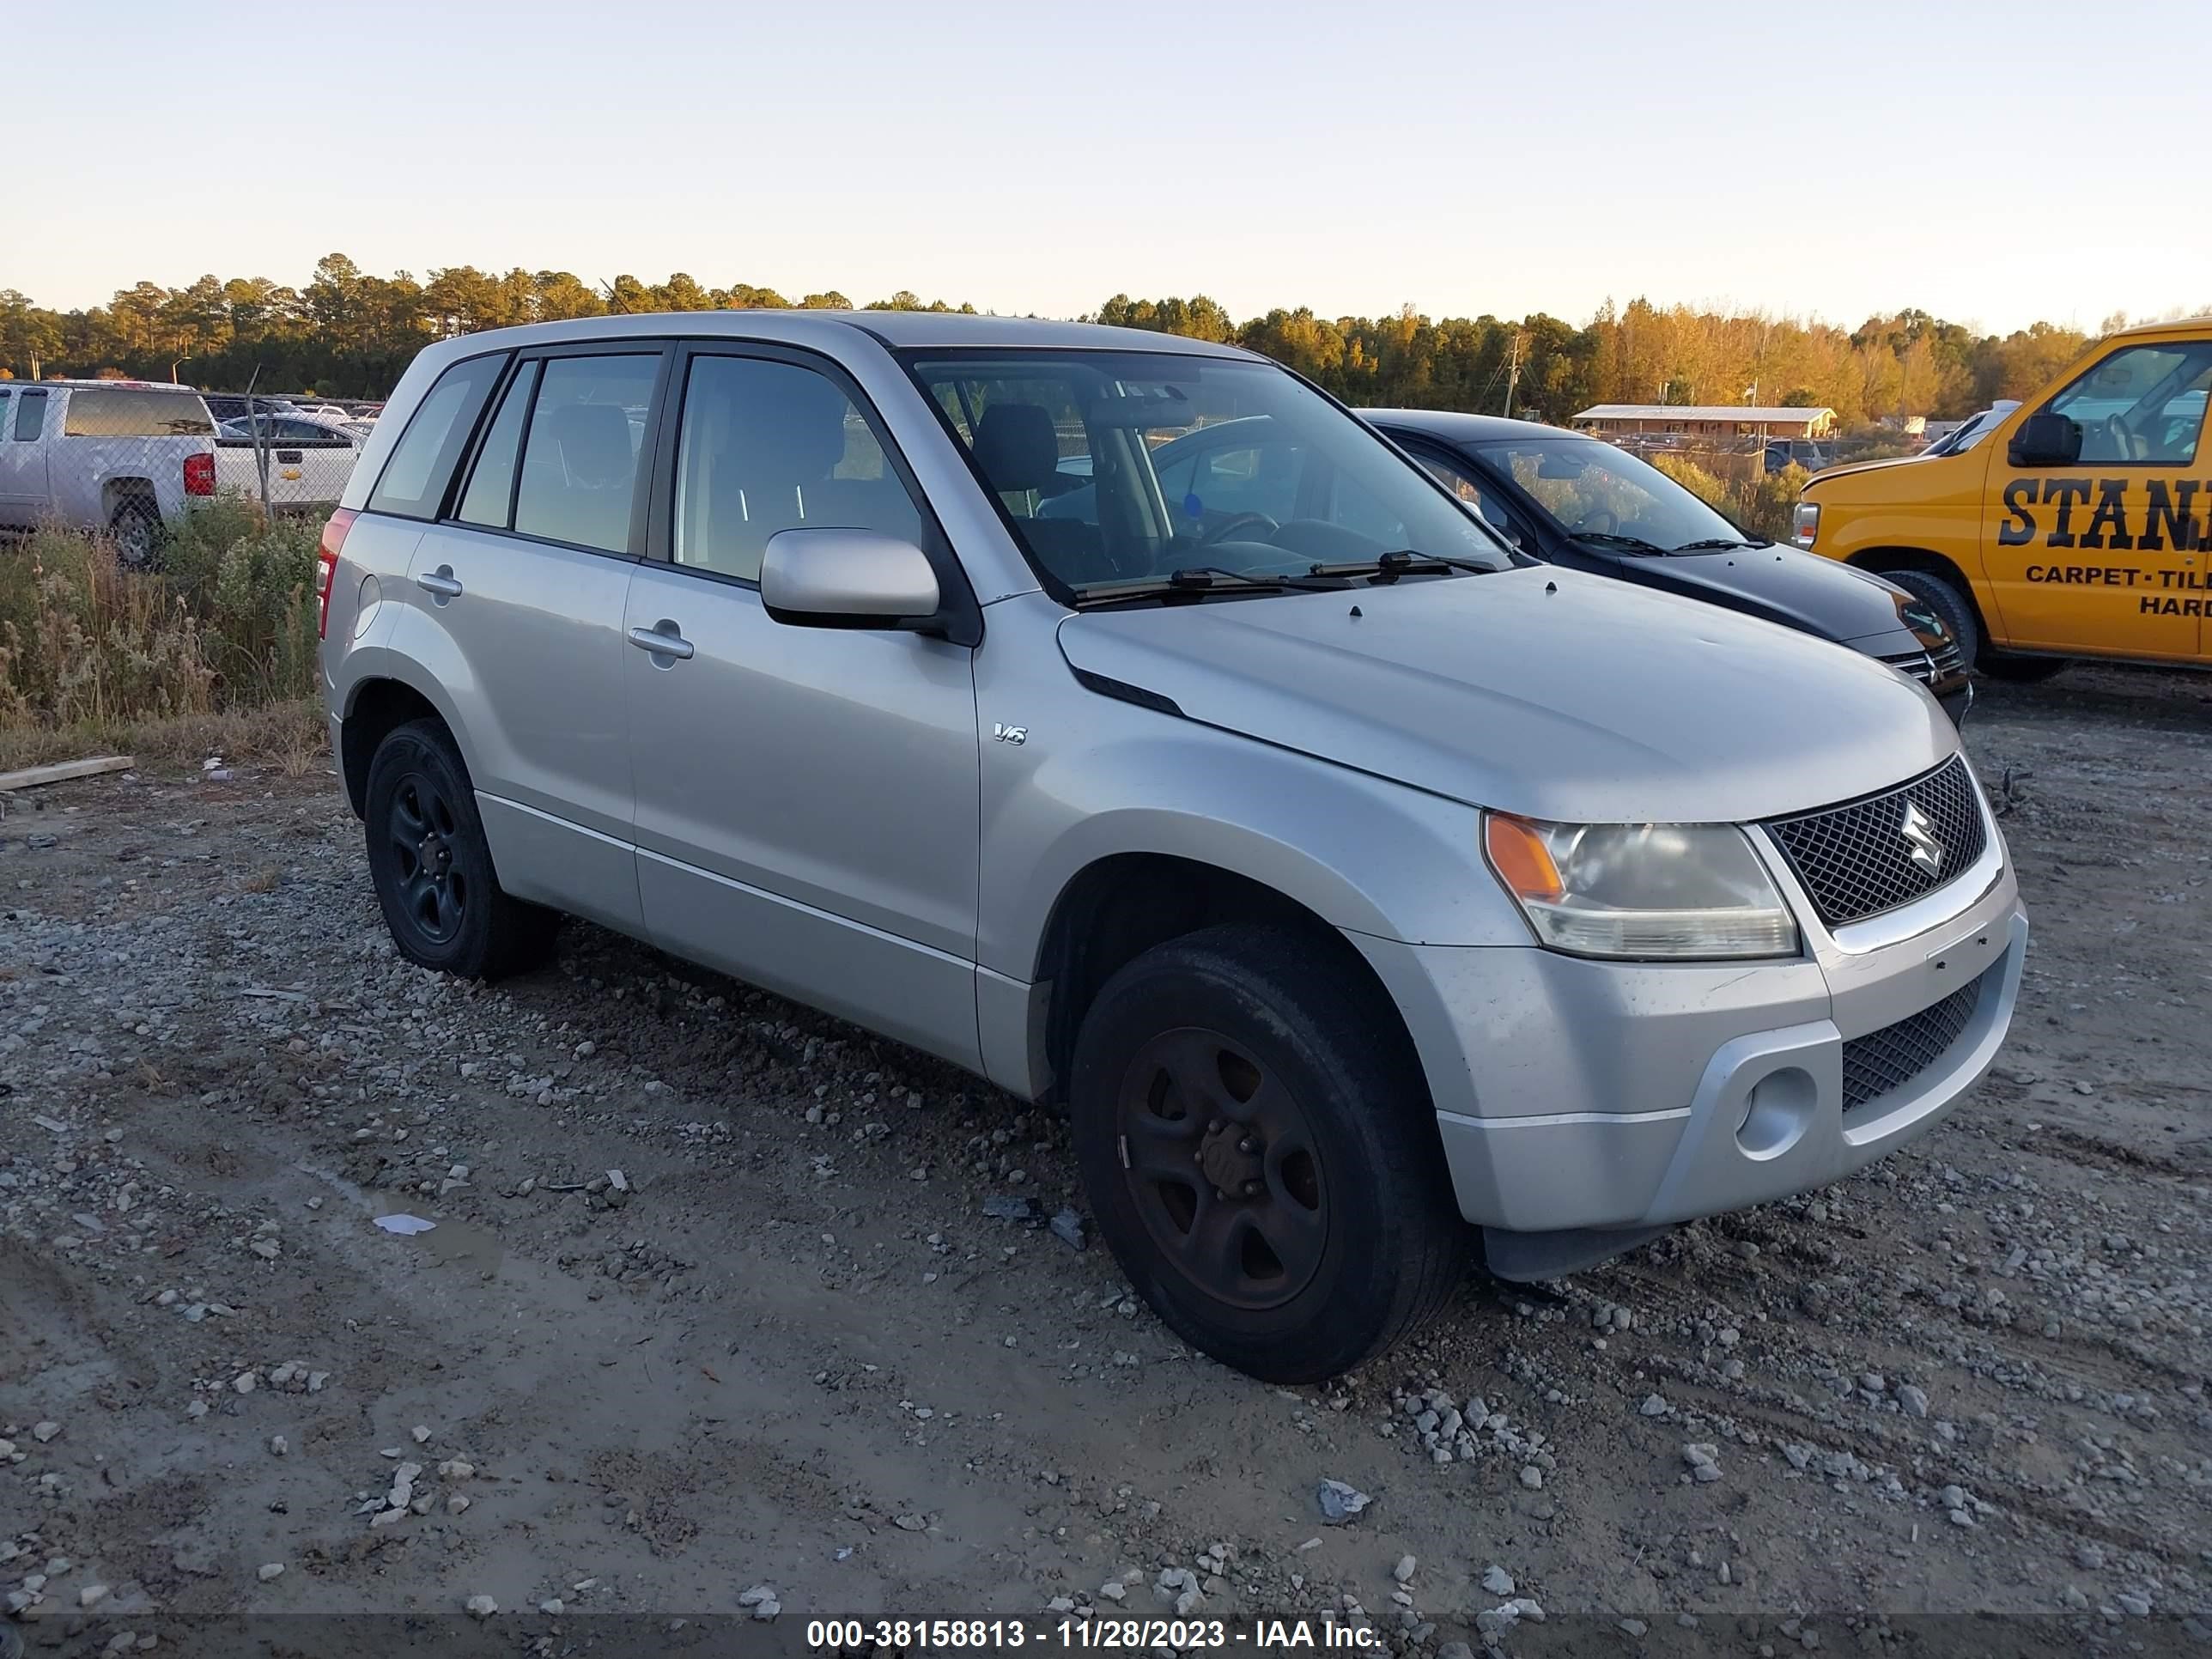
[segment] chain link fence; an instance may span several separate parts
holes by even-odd
[[[267,519],[327,516],[344,488],[382,404],[281,394],[204,392],[173,384],[120,380],[0,382],[0,533],[52,526],[110,535],[127,565],[152,562],[163,542],[195,508],[227,497],[249,505]]]

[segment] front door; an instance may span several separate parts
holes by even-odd
[[[786,626],[766,615],[757,584],[768,538],[799,526],[868,529],[925,544],[939,534],[855,392],[814,360],[763,348],[741,355],[702,347],[682,364],[681,420],[665,458],[654,557],[637,566],[629,592],[623,655],[635,770],[639,886],[648,937],[663,947],[976,1067],[974,968],[980,835],[977,732],[970,650],[918,634]]]
[[[2045,403],[2019,410],[1993,437],[1981,548],[2005,644],[2033,649],[2185,660],[2201,654],[2208,600],[2206,536],[2212,493],[2203,464],[2208,386],[2212,386],[2212,339],[2121,343]],[[2071,465],[2015,467],[2008,453],[2012,435],[2029,416],[2039,411],[2065,415],[2081,429],[2081,454]]]
[[[631,835],[632,768],[623,690],[623,613],[645,518],[637,479],[665,353],[634,344],[524,356],[514,367],[453,507],[416,544],[393,645],[437,669],[469,738],[471,780],[503,886],[514,894],[635,933],[641,930]]]

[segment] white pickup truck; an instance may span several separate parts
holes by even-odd
[[[199,393],[190,388],[150,382],[48,381],[37,383],[0,382],[0,528],[27,528],[43,522],[111,529],[127,562],[143,563],[157,546],[163,529],[198,500],[234,492],[257,501],[264,499],[263,467],[270,510],[308,512],[328,508],[337,500],[360,450],[357,439],[334,423],[283,421],[263,415],[258,435],[241,421],[231,436],[218,426]]]

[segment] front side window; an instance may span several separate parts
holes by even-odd
[[[1486,495],[1486,486],[1470,471],[1424,448],[1415,453],[1423,465],[1455,496],[1481,514],[1486,520],[1503,531],[1510,527],[1510,514],[1494,488]]]
[[[2212,341],[2139,345],[2124,348],[2101,361],[2051,400],[2045,411],[2067,416],[2082,428],[2081,461],[2191,465],[2205,417],[2208,388],[2212,386]]]
[[[471,432],[507,361],[502,354],[466,359],[446,370],[416,408],[387,461],[368,503],[368,510],[419,519],[435,515]]]
[[[551,358],[544,363],[532,406],[513,525],[517,532],[611,552],[629,550],[639,456],[661,358],[657,353]]]
[[[49,394],[41,389],[26,389],[19,398],[12,436],[17,441],[36,441],[40,435]]]
[[[920,544],[923,538],[922,518],[901,479],[889,465],[878,436],[841,386],[813,368],[775,359],[700,356],[690,364],[678,444],[672,549],[675,563],[749,581],[757,581],[768,540],[780,531],[799,528],[862,529]]]
[[[1742,532],[1704,501],[1644,460],[1607,443],[1565,437],[1482,445],[1487,464],[1505,473],[1570,537],[1601,546],[1645,556],[1743,544]]]
[[[1086,590],[1200,571],[1259,577],[1304,575],[1315,565],[1356,562],[1407,550],[1507,568],[1510,558],[1495,538],[1366,427],[1289,374],[1267,363],[1190,354],[1028,349],[901,354],[909,371],[959,441],[980,483],[995,500],[1034,568],[1079,601]]]

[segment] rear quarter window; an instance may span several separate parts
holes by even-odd
[[[64,435],[70,437],[128,438],[132,437],[215,437],[215,428],[203,402],[196,394],[126,388],[79,387],[72,390],[67,400]]]
[[[419,519],[435,518],[466,444],[507,360],[505,353],[464,359],[444,372],[416,408],[366,504],[369,511]]]

